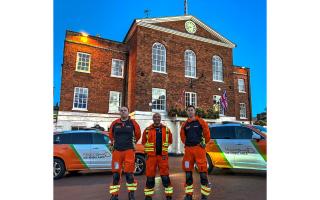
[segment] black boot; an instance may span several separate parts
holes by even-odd
[[[172,200],[172,196],[166,196],[166,200]]]
[[[131,191],[128,193],[128,199],[131,200],[135,200],[134,193],[135,192]]]
[[[202,194],[201,196],[201,200],[207,200],[208,198],[208,196]]]
[[[111,200],[118,200],[118,195],[112,195],[110,199]]]
[[[184,199],[185,200],[192,200],[192,195],[188,194],[187,193]]]
[[[145,200],[152,200],[152,197],[150,196],[145,196]]]

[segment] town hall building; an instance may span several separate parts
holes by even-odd
[[[214,102],[219,103],[224,92],[227,97],[227,110],[220,106],[219,119],[204,119],[209,123],[220,123],[224,121],[234,121],[246,123],[251,123],[250,71],[248,67],[233,66],[233,49],[237,46],[195,17],[190,15],[183,16],[154,18],[135,19],[122,42],[115,41],[77,32],[67,31],[64,43],[60,105],[56,130],[69,130],[84,127],[91,127],[98,124],[107,130],[113,120],[119,117],[119,106],[128,106],[131,117],[137,120],[142,130],[152,123],[152,113],[157,112],[161,113],[163,122],[168,125],[174,135],[174,144],[170,147],[169,151],[181,154],[182,146],[179,136],[181,124],[186,118],[178,115],[169,116],[171,109],[179,109],[183,110],[190,104],[205,111],[212,109]]]

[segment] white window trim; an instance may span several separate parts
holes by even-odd
[[[166,61],[167,63],[166,54],[167,56],[166,52],[167,54],[166,48],[162,43],[156,42],[152,45],[152,50],[151,54],[152,58],[151,57],[152,61],[152,72],[159,73],[167,74],[167,68]],[[156,70],[153,69],[153,48],[155,44],[159,44],[163,46],[164,48],[164,71],[160,71]]]
[[[85,73],[90,73],[91,63],[91,54],[82,52],[77,52],[77,56],[76,60],[75,71]],[[89,60],[88,71],[83,70],[79,70],[77,69],[78,67],[78,63],[79,53],[84,54],[90,55],[89,56]]]
[[[197,57],[195,53],[191,49],[187,49],[186,51],[185,49],[184,56],[184,73],[186,78],[192,78],[197,79]],[[195,76],[190,76],[185,74],[186,69],[185,62],[185,53],[188,51],[190,51],[194,54],[195,58]]]
[[[196,109],[197,107],[197,93],[193,92],[185,92],[185,94],[184,98],[186,98],[186,95],[187,93],[190,94],[190,101],[192,97],[192,94],[195,94],[195,105],[194,105]],[[189,104],[187,106],[185,101],[185,106],[186,108]],[[188,103],[190,103],[189,101]]]
[[[247,113],[246,114],[247,111],[246,104],[244,103],[239,103],[239,109],[240,107],[239,112],[240,119],[247,119],[247,115],[246,117]],[[241,104],[244,104],[245,110],[245,117],[241,117]]]
[[[124,78],[124,69],[125,61],[120,59],[112,59],[111,66],[111,71],[110,75],[111,73],[110,77],[120,78]],[[112,72],[112,64],[114,60],[117,61],[115,60],[122,61],[123,61],[122,72],[122,76],[113,75]]]
[[[152,90],[155,89],[164,90],[165,92],[165,106],[164,104],[165,109],[164,110],[160,110],[154,109],[152,108],[153,106],[152,104],[151,109],[153,113],[154,112],[157,112],[164,113],[168,112],[166,111],[167,109],[167,96],[166,89],[160,88],[152,88]],[[151,103],[153,99],[152,96],[151,94],[151,96]]]
[[[76,88],[82,88],[84,87],[74,87],[74,95],[72,103],[72,110],[79,111],[88,111],[88,105],[89,93],[89,89],[87,88],[84,89],[87,89],[88,93],[87,92],[87,97],[86,108],[75,108],[74,105],[75,96],[76,92],[75,94]]]
[[[238,79],[238,92],[241,93],[246,93],[245,87],[245,83],[244,79]],[[239,80],[243,80],[243,87],[244,91],[240,91],[240,87]]]
[[[214,80],[212,81],[217,82],[224,83],[224,81],[218,80]]]
[[[116,93],[120,94],[119,103],[119,109],[121,107],[122,97],[122,93],[117,91],[110,91],[109,94],[108,109],[108,113],[120,113],[120,110],[116,111],[112,110],[110,110],[110,103],[111,93]]]
[[[212,72],[213,78],[212,76],[213,80],[213,81],[218,82],[224,83],[224,71],[223,62],[220,56],[216,55],[215,54],[212,58],[212,62],[211,60],[212,66],[212,70],[213,74]],[[215,73],[213,63],[214,57],[218,57],[221,61],[222,71],[222,80],[215,79]]]

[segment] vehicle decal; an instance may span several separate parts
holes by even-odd
[[[264,161],[267,161],[266,154],[262,152],[259,146],[256,141],[252,141],[252,143],[261,156],[263,157]]]
[[[85,162],[82,158],[80,154],[78,152],[73,144],[70,144],[70,146],[78,158],[86,169],[88,169],[89,168]]]
[[[218,154],[216,155],[220,155],[220,156],[219,160],[221,161],[223,160],[225,162],[225,166],[231,168],[233,167],[222,150],[219,145],[217,141],[218,140],[214,140],[215,145],[218,149]],[[222,156],[222,159],[221,158]]]

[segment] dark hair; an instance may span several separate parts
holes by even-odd
[[[195,106],[191,105],[189,105],[188,104],[187,109],[191,107],[195,110]]]

